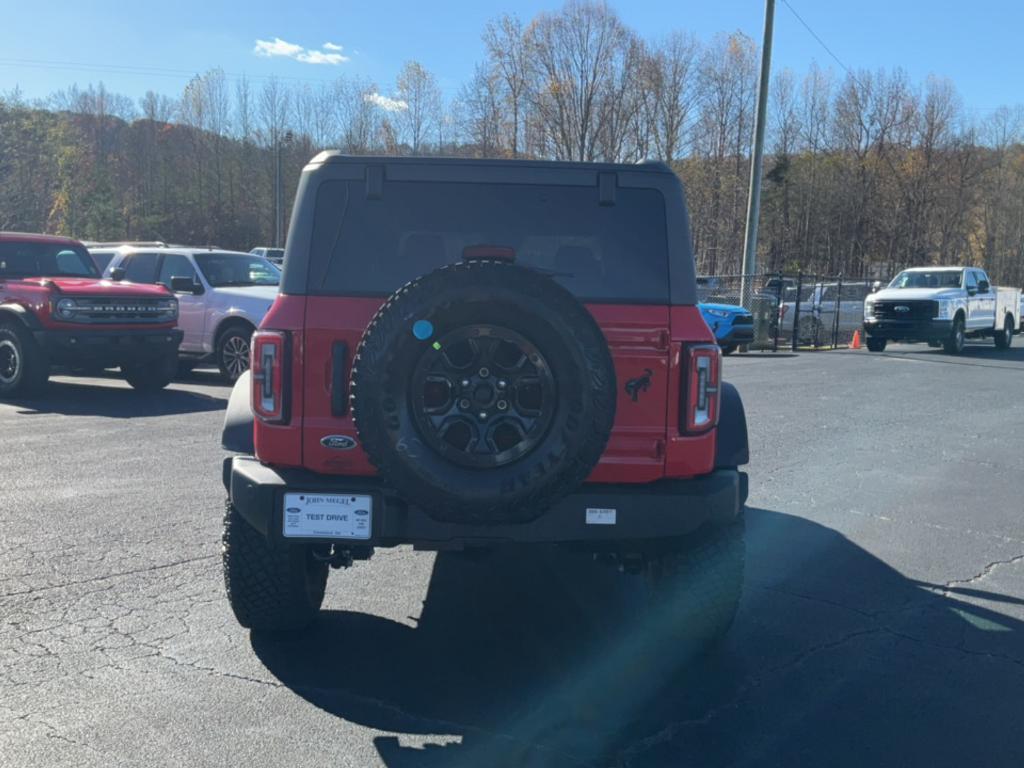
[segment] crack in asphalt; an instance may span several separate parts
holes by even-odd
[[[1024,553],[1004,560],[997,560],[989,563],[979,572],[973,576],[967,579],[949,581],[944,584],[944,588],[949,588],[969,584],[983,579],[989,575],[992,571],[1001,566],[1014,564],[1018,562],[1024,561]]]
[[[104,581],[118,578],[172,568],[221,557],[219,553],[178,560],[168,563],[161,564],[83,579],[42,586],[24,590],[5,593],[0,593],[0,598],[5,598],[21,596],[86,584]]]
[[[671,742],[685,729],[706,726],[725,712],[737,708],[751,692],[778,675],[796,668],[818,653],[830,651],[861,638],[879,635],[886,635],[937,650],[950,651],[966,657],[983,658],[1024,668],[1024,660],[1004,654],[973,650],[964,647],[964,639],[956,646],[926,640],[883,625],[853,631],[833,640],[814,645],[795,655],[788,661],[770,668],[746,681],[727,702],[712,708],[699,717],[686,719],[669,724],[655,733],[637,741],[619,752],[620,764],[625,768],[629,768],[632,761],[644,752],[656,746]],[[818,601],[849,610],[863,616],[871,615],[841,604],[830,601]],[[1024,559],[1023,555],[1006,562],[1012,562]],[[799,595],[793,595],[812,600],[816,598]],[[999,565],[1004,563],[998,562],[992,565]]]

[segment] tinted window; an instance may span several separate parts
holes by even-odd
[[[125,270],[125,280],[138,283],[155,283],[158,257],[158,254],[141,253],[143,254],[133,254],[127,258],[127,264],[124,264]]]
[[[195,260],[210,286],[218,287],[264,285],[277,286],[281,277],[279,269],[263,257],[251,254],[213,253],[195,254]]]
[[[195,281],[196,275],[195,270],[187,257],[180,254],[166,254],[163,258],[158,281],[170,289],[172,277],[186,277]]]
[[[976,273],[972,270],[968,270],[966,274],[966,278],[965,287],[969,289],[973,288],[977,288],[977,282]]]
[[[91,258],[84,249],[60,244],[33,242],[0,242],[0,277],[97,277],[99,274]]]
[[[90,252],[90,255],[98,270],[102,274],[110,263],[114,255],[112,252]]]
[[[664,201],[658,190],[618,188],[615,205],[599,206],[597,188],[525,185],[387,182],[381,200],[367,199],[365,182],[333,182],[323,183],[317,196],[308,287],[311,293],[340,293],[354,295],[388,295],[406,282],[443,265],[460,261],[466,253],[485,255],[496,248],[514,252],[516,263],[545,271],[583,300],[668,302],[668,262]]]

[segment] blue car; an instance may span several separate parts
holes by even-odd
[[[723,354],[727,355],[732,353],[741,344],[748,344],[754,341],[753,317],[750,311],[740,306],[714,303],[702,303],[698,306],[705,321],[714,334]]]

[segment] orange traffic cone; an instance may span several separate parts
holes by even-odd
[[[852,349],[861,349],[861,336],[859,330],[855,330],[850,347]]]

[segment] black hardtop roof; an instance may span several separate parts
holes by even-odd
[[[503,159],[430,156],[349,155],[337,150],[327,150],[319,153],[309,161],[308,166],[327,164],[361,164],[464,166],[482,166],[489,165],[498,168],[530,168],[544,170],[584,170],[606,172],[640,172],[664,174],[674,173],[668,165],[660,161],[646,160],[636,163],[607,163],[568,161],[558,161],[531,159]]]
[[[661,193],[664,203],[669,265],[669,293],[671,304],[692,305],[697,303],[695,269],[684,188],[679,178],[666,163],[646,161],[635,164],[621,164],[519,159],[515,160],[409,156],[348,155],[338,151],[324,151],[313,157],[304,168],[298,187],[286,243],[282,290],[284,294],[303,295],[309,290],[309,266],[314,220],[317,216],[317,201],[321,185],[342,181],[360,185],[368,199],[388,201],[388,184],[413,182],[445,183],[540,185],[590,187],[595,190],[594,204],[615,206],[617,189],[653,189]]]

